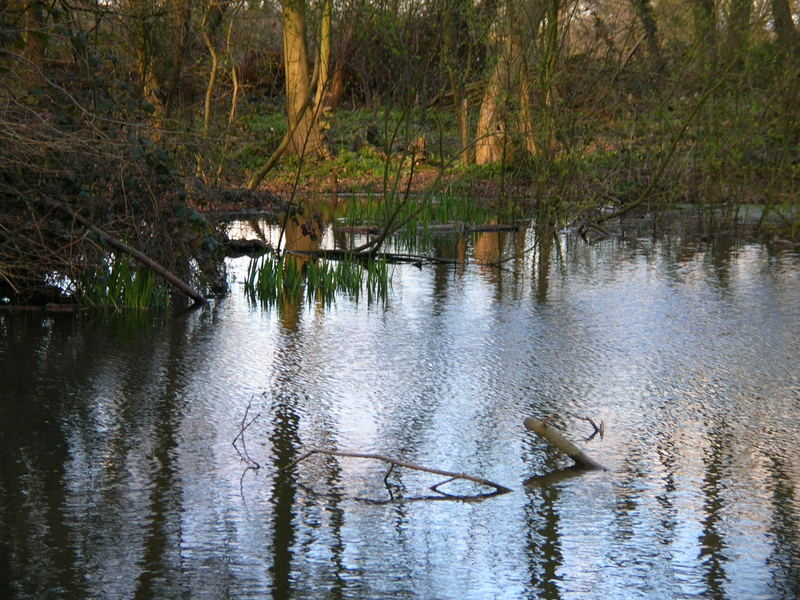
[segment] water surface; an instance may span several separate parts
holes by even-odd
[[[628,234],[588,245],[568,234],[498,268],[478,265],[537,244],[532,231],[440,241],[439,250],[474,261],[472,265],[394,266],[392,291],[384,304],[339,298],[334,304],[266,307],[248,302],[240,287],[247,259],[233,263],[233,293],[204,310],[176,316],[79,316],[0,313],[0,449],[0,598],[732,598],[796,598],[800,592],[800,406],[800,257],[756,244],[719,240],[705,244],[675,235]],[[387,500],[383,465],[364,460],[315,457],[273,475],[311,447],[379,453],[433,467],[479,475],[512,488],[511,493],[480,501],[363,502]],[[568,464],[522,427],[525,416],[549,416],[610,471],[523,484]],[[400,470],[388,478],[397,499],[426,495],[439,477]],[[605,422],[605,437],[584,441],[592,429],[582,416]],[[232,443],[249,420],[245,436],[248,464]]]

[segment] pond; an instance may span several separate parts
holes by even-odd
[[[800,585],[800,255],[727,238],[700,240],[681,229],[657,234],[643,226],[588,244],[571,234],[495,267],[485,264],[529,247],[535,231],[474,233],[433,242],[444,254],[467,258],[470,264],[394,265],[389,296],[378,303],[339,297],[334,302],[264,305],[248,300],[241,288],[248,258],[231,262],[232,293],[203,310],[175,315],[53,315],[0,313],[0,474],[0,598],[565,598],[797,598]],[[510,493],[474,501],[452,500],[427,489],[444,478],[400,468],[386,476],[386,465],[370,460],[316,456],[291,464],[312,448],[380,454],[430,467],[483,477],[511,488]],[[545,417],[610,470],[541,478],[569,463],[522,425],[527,416]],[[604,436],[594,435],[585,416],[604,424]],[[472,488],[453,482],[444,488],[472,494]]]

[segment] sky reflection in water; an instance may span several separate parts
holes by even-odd
[[[797,256],[772,254],[759,245],[707,245],[633,237],[589,245],[563,237],[546,262],[530,256],[499,271],[482,267],[395,267],[392,292],[385,306],[339,300],[333,306],[263,307],[250,305],[236,283],[231,295],[206,311],[170,319],[0,315],[0,361],[2,424],[0,596],[112,598],[493,598],[794,598],[800,589],[800,450],[800,286]],[[423,502],[371,506],[355,498],[385,499],[384,466],[363,460],[316,457],[291,468],[285,479],[270,474],[312,447],[381,453],[430,466],[484,476],[514,489],[512,493],[479,502]],[[576,441],[592,432],[582,415],[606,422],[606,436],[582,445],[612,470],[526,488],[524,480],[566,465],[521,425],[524,417],[554,414]],[[530,243],[530,233],[471,239],[465,251],[482,261]],[[425,493],[436,477],[401,470],[391,476],[394,492],[404,497]],[[248,406],[254,421],[245,434],[248,452],[263,468],[246,473],[233,444]],[[246,264],[234,267],[241,280]]]

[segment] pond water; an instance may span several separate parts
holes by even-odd
[[[247,259],[232,262],[232,294],[199,311],[171,316],[51,315],[0,313],[0,598],[407,598],[454,599],[797,598],[800,589],[800,255],[722,238],[705,243],[679,233],[659,235],[633,230],[589,245],[568,233],[498,268],[478,265],[529,247],[536,232],[484,233],[440,241],[440,251],[472,260],[471,265],[395,265],[387,301],[370,304],[339,297],[332,305],[263,306],[249,302],[240,289]],[[317,456],[289,465],[310,448],[377,453],[431,467],[484,477],[513,489],[510,493],[475,501],[424,498],[440,477],[399,468],[384,481],[386,465],[368,460]],[[546,417],[610,470],[541,478],[568,463],[522,425],[526,416]],[[604,422],[604,436],[586,440],[593,428],[581,416]],[[473,493],[471,486],[449,484],[457,492]]]

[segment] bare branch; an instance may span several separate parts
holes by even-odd
[[[321,449],[311,449],[286,465],[276,470],[272,474],[280,474],[312,456],[318,454],[335,457],[374,460],[389,463],[391,467],[384,477],[384,482],[388,485],[388,476],[396,466],[409,469],[443,476],[449,478],[428,488],[440,496],[427,496],[408,499],[402,501],[441,499],[472,500],[490,497],[510,492],[511,489],[484,478],[463,473],[459,473],[428,467],[405,461],[392,458],[381,454],[369,453],[346,452]],[[465,480],[493,489],[488,492],[465,495],[451,494],[438,489],[442,486],[455,480]],[[386,501],[362,500],[377,504],[387,503],[396,501],[390,491],[390,500]]]

